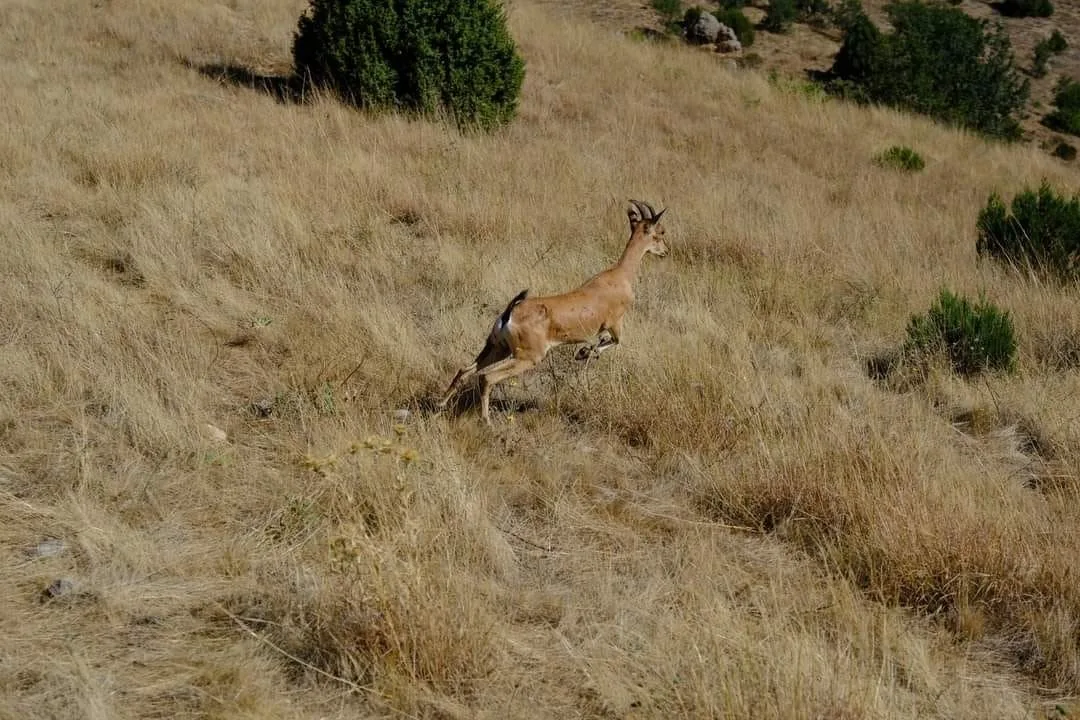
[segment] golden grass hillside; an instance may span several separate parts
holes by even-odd
[[[1040,716],[1080,694],[1080,557],[1077,428],[1078,296],[975,261],[974,220],[987,195],[1047,178],[1068,189],[1076,178],[1032,148],[996,146],[898,114],[820,102],[686,49],[647,45],[520,1],[509,17],[529,67],[518,122],[494,137],[465,137],[439,123],[362,115],[328,99],[289,103],[235,78],[285,73],[300,0],[38,2],[14,0],[0,12],[0,508],[0,718],[672,718],[1015,718]],[[497,390],[496,433],[471,410],[432,416],[422,407],[479,348],[495,314],[516,291],[559,292],[613,261],[626,239],[625,201],[632,196],[665,206],[671,257],[646,262],[621,346],[586,367],[560,351],[521,384]],[[941,285],[987,297],[1013,312],[1021,342],[1018,372],[965,383],[941,371],[893,388],[866,377],[865,360],[900,344],[909,314],[926,309]],[[925,172],[907,178],[873,165],[874,153],[902,142],[928,158]],[[68,581],[57,598],[42,594],[57,579]]]

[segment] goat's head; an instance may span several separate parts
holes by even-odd
[[[649,244],[645,252],[661,257],[667,256],[669,250],[665,237],[665,231],[660,221],[665,212],[666,208],[657,212],[648,203],[630,200],[631,206],[628,211],[632,233],[641,231],[649,240]]]

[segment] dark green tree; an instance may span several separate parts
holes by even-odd
[[[1022,79],[1015,67],[1009,39],[1003,27],[970,17],[961,10],[937,3],[925,3],[920,0],[901,0],[886,7],[894,32],[882,34],[857,7],[857,2],[847,2],[837,15],[845,30],[845,41],[833,64],[832,73],[840,89],[866,100],[925,114],[945,122],[970,128],[988,135],[1005,138],[1017,138],[1020,132],[1017,116],[1026,103],[1029,91],[1027,81]]]
[[[305,81],[335,90],[347,101],[364,108],[400,108],[426,113],[446,110],[461,125],[491,129],[513,118],[524,76],[524,64],[508,31],[502,7],[493,0],[312,0],[309,12],[300,18],[293,46],[295,70]]]

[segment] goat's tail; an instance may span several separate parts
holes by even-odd
[[[515,307],[526,299],[528,293],[528,289],[525,289],[515,296],[509,303],[504,311],[499,318],[498,325],[501,328],[508,326],[512,312]]]

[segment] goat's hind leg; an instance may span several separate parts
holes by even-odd
[[[471,364],[460,369],[452,381],[438,404],[440,408],[444,409],[460,386],[478,372],[483,372],[489,368],[509,358],[509,350],[501,343],[490,337],[484,347]]]
[[[460,369],[455,376],[442,397],[437,403],[439,408],[445,408],[457,390],[460,384],[472,377],[477,371],[477,362],[473,363]]]
[[[484,421],[490,426],[492,425],[490,417],[490,398],[491,388],[498,383],[526,372],[537,364],[534,360],[525,358],[509,357],[481,370],[481,410]]]

